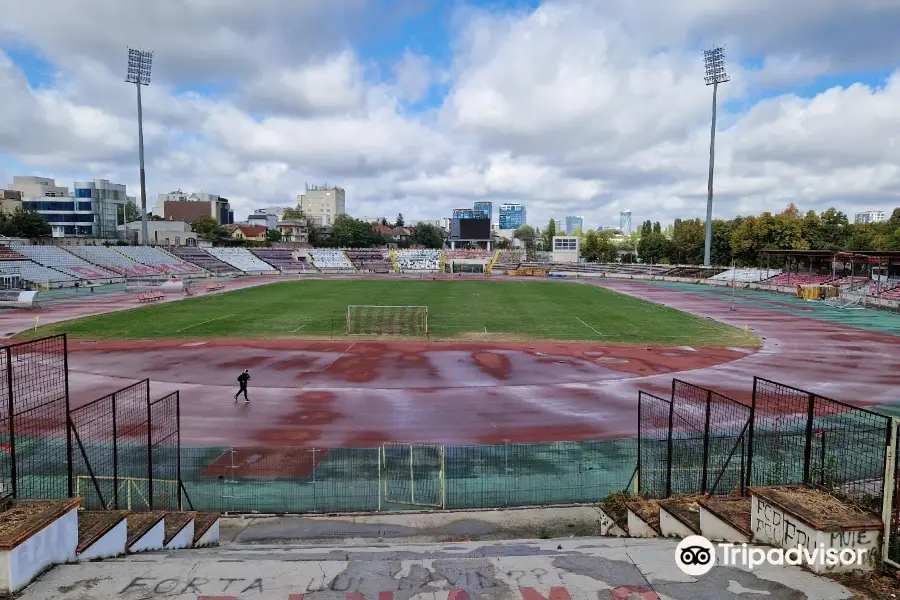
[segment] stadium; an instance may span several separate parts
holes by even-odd
[[[526,262],[517,252],[414,250],[309,250],[300,258],[292,251],[219,248],[181,250],[141,247],[62,248],[11,246],[4,256],[30,278],[41,273],[50,289],[6,301],[4,334],[17,336],[7,351],[8,387],[19,402],[54,386],[69,404],[54,416],[12,417],[20,457],[27,454],[33,477],[11,476],[34,497],[65,496],[65,484],[90,507],[183,506],[202,511],[286,513],[490,508],[592,502],[636,486],[658,498],[678,493],[732,493],[762,481],[798,482],[838,474],[867,504],[875,501],[859,482],[878,477],[887,424],[861,424],[872,410],[896,412],[899,317],[888,311],[861,309],[846,292],[871,284],[839,272],[830,277],[762,269],[721,269],[663,265]],[[785,426],[786,403],[796,395],[806,416],[806,398],[820,398],[824,408],[809,408],[822,439],[808,434],[803,420]],[[56,438],[71,430],[70,459],[56,462],[63,447],[22,440],[21,435]],[[250,402],[235,400],[238,374],[248,369]],[[705,413],[698,439],[679,427]],[[837,300],[819,287],[844,291]],[[890,293],[877,283],[877,301]],[[120,424],[124,410],[139,416]],[[764,395],[766,384],[783,391]]]

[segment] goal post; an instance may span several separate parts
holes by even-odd
[[[348,305],[346,317],[346,335],[388,335],[411,336],[423,336],[428,334],[428,306],[411,306]]]

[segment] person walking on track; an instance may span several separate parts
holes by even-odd
[[[234,397],[236,403],[240,394],[244,393],[245,403],[250,403],[249,399],[247,395],[247,390],[248,382],[250,379],[249,370],[245,369],[243,373],[237,377],[240,387],[238,391]]]

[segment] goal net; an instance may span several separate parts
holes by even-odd
[[[349,305],[347,309],[346,322],[346,334],[351,335],[398,335],[413,336],[426,335],[428,331],[427,319],[428,315],[427,306],[389,306],[367,305]]]

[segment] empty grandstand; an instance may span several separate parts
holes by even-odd
[[[284,273],[298,273],[314,271],[314,268],[304,259],[295,259],[293,252],[290,248],[261,248],[257,249],[251,249],[251,253],[263,261]]]
[[[355,266],[361,271],[379,273],[389,273],[393,271],[393,268],[388,250],[382,249],[347,249],[346,254]]]
[[[516,268],[521,263],[526,260],[526,255],[525,250],[500,250],[498,254],[497,260],[493,267],[496,269],[508,270]]]
[[[764,281],[768,284],[786,286],[809,285],[819,285],[827,283],[835,279],[834,275],[828,274],[821,275],[817,274],[806,274],[786,272],[779,275],[771,279]]]
[[[242,248],[211,247],[206,250],[214,257],[246,273],[255,274],[264,274],[275,273],[276,269],[271,265],[261,260],[252,254],[249,250]]]
[[[310,250],[309,254],[315,267],[325,272],[355,272],[356,268],[344,252],[340,250],[316,249],[318,250]]]
[[[712,266],[708,267],[696,266],[675,266],[664,274],[668,277],[679,277],[701,279],[711,278],[727,270],[725,267],[718,267]]]
[[[779,269],[738,268],[733,269],[729,269],[711,277],[708,279],[720,281],[734,281],[743,283],[758,282],[766,281],[768,283],[770,278],[778,276],[783,272]]]
[[[77,279],[92,280],[103,280],[122,279],[119,274],[90,263],[82,258],[55,246],[31,245],[17,245],[9,248],[42,266],[51,268]]]
[[[0,271],[6,274],[19,274],[22,280],[33,286],[58,287],[68,284],[73,284],[80,279],[54,269],[40,265],[32,261],[26,260],[5,260],[0,265]]]
[[[160,272],[172,275],[205,275],[204,271],[198,266],[185,262],[159,248],[146,246],[115,246],[115,250],[136,262],[153,268]]]
[[[135,275],[146,276],[160,276],[164,274],[158,270],[135,262],[106,246],[72,246],[69,251],[93,264],[99,265],[122,276],[131,276]]]
[[[396,252],[397,261],[401,272],[427,273],[437,273],[441,265],[441,250],[400,250]]]
[[[464,260],[468,259],[489,261],[493,256],[495,252],[488,250],[474,249],[462,249],[460,250],[449,250],[445,252],[446,260]]]
[[[234,266],[220,260],[202,249],[197,247],[179,246],[168,247],[169,252],[186,262],[191,263],[218,276],[231,275],[237,272]]]
[[[549,269],[550,273],[568,273],[581,274],[604,275],[609,274],[618,275],[663,276],[672,268],[666,265],[658,265],[623,263],[548,263],[537,261],[529,261],[520,263],[519,268],[528,269]]]
[[[19,253],[5,245],[0,245],[0,261],[11,260],[27,260],[27,257]]]

